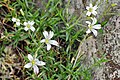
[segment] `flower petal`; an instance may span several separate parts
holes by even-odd
[[[26,31],[30,29],[27,27],[24,28],[25,32]]]
[[[29,24],[31,24],[31,21],[26,22]]]
[[[39,67],[38,69],[37,65],[34,65],[33,67],[35,75],[36,74],[40,73],[39,72]]]
[[[45,39],[43,39],[40,41],[41,43],[45,42]]]
[[[92,14],[96,16],[97,12],[95,11],[93,11]]]
[[[91,30],[96,37],[97,35],[97,31],[94,29]]]
[[[96,4],[93,8],[95,10],[98,8]]]
[[[91,12],[87,11],[86,15],[89,16],[91,15]]]
[[[95,29],[101,29],[101,25],[99,24],[95,25],[92,27]]]
[[[42,66],[46,64],[45,62],[41,61],[40,62],[37,58],[36,60],[36,65]]]
[[[54,40],[50,40],[49,43],[56,46],[59,46],[58,42]]]
[[[36,22],[32,21],[31,20],[30,25],[34,25],[34,23]]]
[[[28,23],[26,22],[25,22],[23,23],[25,27]]]
[[[16,22],[16,18],[13,17],[12,20],[14,22]]]
[[[51,31],[50,30],[48,37],[48,39],[51,39],[53,37],[54,33]]]
[[[90,25],[92,23],[90,21],[86,21],[86,23]]]
[[[91,30],[89,29],[85,32],[89,34],[90,32],[91,34]]]
[[[92,7],[93,7],[92,3],[90,3],[89,6]]]
[[[20,22],[20,20],[18,19],[16,19],[16,22]]]
[[[35,29],[32,25],[30,28],[34,33]]]
[[[23,67],[28,68],[30,68],[32,65],[32,63],[28,63]]]
[[[16,25],[19,26],[20,26],[20,22],[16,22]]]
[[[28,54],[28,58],[31,62],[33,59],[33,58],[31,54]]]
[[[90,7],[87,6],[86,8],[88,11]]]
[[[48,38],[48,32],[46,31],[44,31],[43,34],[45,38]]]
[[[94,18],[91,17],[92,21],[92,25],[96,24],[97,20],[94,16]]]
[[[47,44],[47,50],[50,50],[51,46],[50,44]]]

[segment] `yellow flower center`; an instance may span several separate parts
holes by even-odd
[[[45,43],[48,44],[49,43],[49,39],[45,39]]]
[[[90,31],[93,27],[92,25],[89,25],[89,26]]]
[[[30,24],[27,24],[27,28],[30,28]]]
[[[89,8],[89,12],[92,12],[93,10],[93,8]]]
[[[31,61],[32,65],[35,65],[35,61],[33,60]]]

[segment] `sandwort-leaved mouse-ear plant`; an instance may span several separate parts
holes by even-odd
[[[102,1],[100,2],[107,1],[107,0],[81,0],[80,4],[84,4],[84,6],[83,7],[78,5],[79,3],[75,3],[75,0],[65,0],[67,1],[59,0],[7,0],[3,0],[1,1],[0,2],[0,15],[1,19],[0,20],[0,50],[2,59],[2,61],[0,57],[0,78],[6,76],[3,72],[5,72],[10,79],[14,80],[18,79],[23,80],[95,80],[92,78],[93,74],[93,67],[88,68],[93,65],[92,64],[97,63],[96,56],[95,56],[94,60],[90,58],[95,55],[94,54],[94,53],[98,54],[97,53],[96,49],[91,49],[95,47],[94,44],[96,44],[96,41],[95,43],[90,43],[89,39],[94,38],[97,42],[97,37],[101,34],[97,33],[103,30],[100,28],[103,27],[103,17],[107,18],[106,15],[112,15],[107,13],[110,8],[106,7],[108,10],[104,10],[103,13],[105,14],[101,14],[102,11],[98,11],[102,8],[99,6],[103,5],[99,2],[99,3],[96,1]],[[13,50],[13,52],[18,55],[15,55],[16,58],[11,61],[11,58],[7,58],[9,54],[8,52],[5,52],[4,48],[6,48],[6,46],[11,46]],[[29,54],[24,58],[23,56],[27,54],[25,53]],[[73,3],[78,4],[74,7]],[[90,63],[93,62],[87,66],[86,63]],[[90,61],[86,62],[89,57]],[[32,55],[27,53],[35,53]],[[79,2],[80,0],[76,0],[76,2]],[[7,66],[6,67],[6,63],[10,65]],[[21,69],[21,65],[24,65],[22,68]],[[115,6],[117,4],[115,4],[111,6]],[[2,80],[7,80],[3,78],[2,78]],[[92,46],[94,47],[91,48],[92,44],[94,45]],[[86,54],[88,54],[89,52],[90,56]],[[24,60],[25,58],[25,64],[24,64]],[[11,74],[12,72],[12,76],[11,78]],[[9,77],[8,75],[9,73],[10,75]],[[107,19],[106,24],[108,21]],[[96,2],[91,2],[94,1]]]
[[[95,29],[101,29],[101,24],[95,24],[97,23],[97,19],[94,17],[95,18],[91,18],[92,20],[92,24],[90,21],[86,21],[87,25],[88,23],[88,27],[89,29],[85,32],[88,34],[92,32],[93,32],[94,35],[97,36],[97,30]]]
[[[34,33],[35,29],[33,26],[35,22],[33,21],[27,21],[29,22],[25,22],[23,23],[25,27],[24,30],[27,31],[30,29],[30,31],[31,29]]]
[[[92,13],[95,17],[97,13],[96,10],[98,8],[97,5],[93,6],[91,2],[89,5],[89,6],[86,7],[87,11],[88,10],[86,14],[88,16],[90,16]]]
[[[30,62],[28,63],[23,67],[28,68],[32,67],[34,71],[35,74],[38,74],[39,73],[39,69],[38,66],[42,66],[46,64],[45,62],[41,61],[40,61],[36,58],[32,57],[32,55],[30,54],[28,54],[28,58]]]
[[[46,32],[48,31],[44,31],[43,34],[45,38],[46,39],[43,39],[39,42],[43,43],[44,42],[47,46],[47,50],[50,50],[52,44],[53,45],[60,47],[59,46],[59,45],[57,41],[53,40],[50,39],[53,37],[54,33],[52,31]]]
[[[20,26],[20,20],[14,17],[13,16],[12,21],[16,23],[15,25],[18,26]]]

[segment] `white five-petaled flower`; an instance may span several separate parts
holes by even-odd
[[[96,18],[91,18],[93,22],[92,23],[88,21],[85,22],[87,23],[89,28],[86,32],[87,33],[91,33],[91,30],[96,37],[97,35],[97,31],[94,29],[100,29],[101,28],[101,24],[96,24],[97,20]]]
[[[17,26],[20,26],[20,20],[16,18],[15,19],[13,16],[12,21],[16,23]]]
[[[97,13],[95,10],[98,8],[97,5],[93,6],[90,2],[90,5],[85,8],[88,10],[86,14],[88,16],[92,15],[90,14],[96,15]]]
[[[53,37],[54,33],[51,31],[49,31],[49,33],[46,31],[44,31],[43,34],[45,38],[44,40],[43,38],[40,42],[42,43],[43,42],[47,44],[47,50],[50,50],[51,46],[51,44],[59,47],[59,45],[57,41],[53,40],[50,39]]]
[[[39,72],[39,67],[38,69],[37,64],[38,66],[42,66],[46,64],[44,63],[46,62],[40,61],[37,59],[32,57],[32,55],[28,54],[28,58],[30,62],[31,63],[27,63],[24,67],[27,68],[33,67],[35,75],[36,74],[40,73]]]
[[[34,22],[35,21],[27,21],[29,22],[24,22],[24,26],[25,26],[24,30],[27,31],[30,29],[31,30],[34,32],[35,30],[34,26],[33,28]]]

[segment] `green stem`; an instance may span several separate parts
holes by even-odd
[[[35,57],[36,59],[37,55],[38,50],[42,47],[40,46],[39,46],[36,51],[35,53]]]
[[[73,69],[74,68],[79,57],[80,56],[82,56],[80,54],[82,45],[84,41],[85,41],[88,34],[87,33],[80,43],[78,49],[78,53],[76,57],[75,61],[73,65]],[[68,79],[66,80],[70,80],[71,76],[72,75],[68,75]]]
[[[84,41],[85,41],[88,34],[86,34],[82,41],[80,43],[78,49],[78,53],[75,60],[74,64],[73,65],[73,69],[74,67],[75,66],[78,59],[80,55],[82,45]]]

